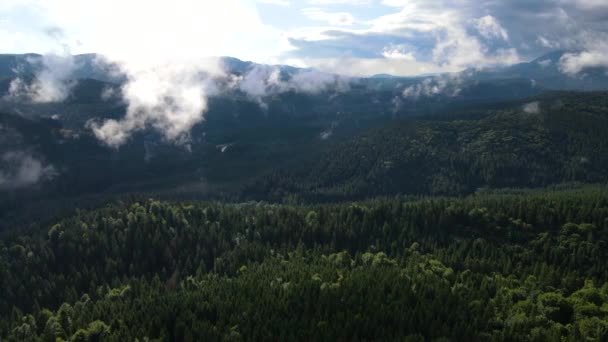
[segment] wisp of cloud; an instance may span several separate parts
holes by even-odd
[[[72,78],[72,75],[77,66],[72,55],[67,51],[62,54],[49,54],[45,55],[40,58],[30,58],[28,61],[36,71],[31,82],[27,81],[24,75],[20,75],[11,81],[9,89],[8,98],[12,100],[25,100],[37,103],[60,102],[68,98],[72,89],[76,83]]]

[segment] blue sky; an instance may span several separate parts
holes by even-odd
[[[226,0],[219,1],[167,0],[145,1],[141,0],[3,0],[0,4],[0,52],[76,53],[95,52],[135,63],[154,58],[178,59],[225,55],[265,63],[280,63],[351,75],[370,75],[380,73],[407,75],[457,71],[465,68],[509,64],[530,60],[553,50],[569,50],[578,52],[563,68],[575,72],[585,66],[606,66],[608,53],[608,1],[604,0],[299,0]]]

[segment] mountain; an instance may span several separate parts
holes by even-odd
[[[106,147],[93,135],[89,122],[124,118],[130,103],[120,95],[126,79],[113,77],[95,55],[75,56],[78,71],[71,78],[58,80],[70,90],[63,101],[42,103],[26,93],[16,97],[10,85],[30,86],[41,79],[40,68],[52,66],[41,55],[0,56],[0,135],[0,341],[223,341],[262,340],[299,341],[608,341],[608,139],[608,91],[556,91],[550,89],[596,89],[605,75],[599,70],[585,70],[586,77],[569,79],[555,68],[563,53],[559,52],[528,63],[508,67],[414,78],[394,77],[349,78],[284,66],[268,66],[226,57],[224,63],[231,77],[218,80],[202,122],[193,126],[183,144],[168,143],[157,129],[139,129],[119,148]],[[167,95],[166,104],[172,106],[175,99]]]
[[[0,151],[11,156],[25,152],[43,167],[52,167],[53,176],[44,178],[34,186],[0,190],[0,215],[12,215],[16,208],[25,195],[52,201],[54,197],[102,196],[136,192],[199,198],[305,200],[349,199],[388,194],[468,194],[481,187],[541,186],[570,181],[596,182],[604,180],[599,168],[606,166],[591,146],[601,151],[604,145],[599,131],[591,127],[604,127],[602,93],[565,93],[542,95],[546,89],[524,77],[537,69],[538,61],[511,67],[519,72],[493,71],[492,76],[441,75],[428,78],[351,78],[345,91],[329,88],[319,92],[303,92],[292,89],[256,98],[239,89],[227,89],[209,98],[205,121],[194,126],[188,146],[169,145],[158,132],[140,131],[118,150],[110,149],[99,142],[86,124],[91,120],[121,119],[127,111],[127,105],[119,96],[103,97],[104,92],[120,93],[121,82],[92,78],[78,78],[65,102],[37,103],[0,97],[3,128],[25,139],[14,145],[8,138],[1,141]],[[278,68],[285,83],[299,73],[313,71],[282,66],[265,66],[226,57],[224,61],[230,73],[243,76],[258,68]],[[78,75],[93,76],[100,70],[95,54],[75,56],[82,69]],[[4,55],[1,59],[6,67],[40,55]],[[523,110],[524,105],[539,101],[540,114],[531,115]],[[0,91],[6,93],[14,77],[0,80]],[[576,133],[575,126],[590,134],[587,140]],[[565,146],[567,139],[573,140],[576,150]],[[36,74],[21,77],[30,83]],[[557,60],[560,55],[539,58]],[[578,124],[568,129],[568,120]],[[493,154],[495,146],[505,148]]]
[[[47,57],[39,54],[0,54],[0,79],[13,78],[18,76],[25,77],[30,77],[43,69],[46,63],[51,67],[58,67],[57,63],[62,64],[69,63],[72,70],[72,79],[94,79],[106,82],[118,82],[123,79],[114,75],[113,71],[117,67],[111,63],[107,63],[103,58],[99,58],[98,54],[83,54],[71,56],[67,60],[65,56],[51,56]]]
[[[574,52],[562,51],[555,51],[528,62],[505,67],[483,70],[479,71],[471,70],[473,79],[480,80],[492,80],[514,78],[523,78],[531,80],[539,87],[548,90],[572,90],[585,91],[604,90],[608,89],[608,76],[605,69],[601,68],[588,69],[577,75],[570,75],[566,74],[561,70],[560,61],[565,54]]]
[[[465,113],[444,117],[407,119],[389,123],[385,126],[330,146],[325,150],[262,178],[243,192],[246,198],[276,201],[301,200],[308,202],[345,200],[397,194],[444,195],[457,195],[470,194],[481,188],[539,187],[566,182],[608,182],[604,171],[608,166],[608,140],[605,135],[608,125],[608,92],[594,93],[553,93],[529,99],[533,102],[514,104],[509,109],[489,110],[484,113]]]

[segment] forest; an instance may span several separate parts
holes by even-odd
[[[608,339],[608,188],[599,185],[528,190],[483,191],[463,198],[395,196],[364,201],[319,205],[268,204],[260,201],[237,204],[194,201],[161,201],[140,196],[109,203],[99,209],[78,210],[68,218],[1,233],[0,252],[0,339],[10,341],[94,341],[309,340],[502,341],[600,341]]]
[[[538,187],[571,182],[595,183],[608,181],[608,140],[605,133],[608,129],[608,97],[605,92],[587,93],[570,93],[559,92],[542,94],[526,103],[535,110],[511,103],[507,108],[478,110],[470,109],[448,111],[432,116],[427,115],[395,121],[357,136],[331,145],[317,153],[266,173],[245,186],[242,192],[244,199],[261,199],[294,203],[307,202],[326,202],[369,198],[376,196],[405,194],[461,196],[471,194],[481,188]]]
[[[0,341],[372,341],[608,341],[608,97],[606,92],[539,91],[527,79],[470,83],[459,97],[412,99],[401,110],[392,100],[399,82],[415,80],[370,78],[354,84],[349,93],[304,95],[293,92],[268,97],[266,108],[240,93],[211,98],[204,122],[194,126],[188,146],[169,145],[157,131],[139,131],[117,150],[103,146],[85,125],[100,115],[118,119],[125,110],[124,102],[100,100],[100,91],[109,86],[100,80],[81,80],[66,103],[0,107]],[[38,167],[39,179],[29,180],[27,168]],[[48,114],[62,112],[59,119]]]
[[[151,0],[0,0],[0,342],[193,342],[222,341],[385,342],[608,342],[608,0]]]

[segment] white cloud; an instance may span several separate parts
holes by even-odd
[[[412,52],[407,52],[404,46],[397,45],[393,45],[384,48],[382,54],[385,58],[392,59],[397,59],[406,61],[415,62],[416,58]]]
[[[411,34],[415,31],[423,32],[427,32],[435,30],[444,26],[447,20],[452,21],[455,16],[455,12],[447,11],[438,12],[425,10],[412,2],[408,2],[398,7],[402,7],[399,12],[384,15],[374,19],[369,22],[371,26],[369,31],[378,33],[385,32],[398,32],[404,34]]]
[[[566,53],[560,60],[560,70],[565,73],[572,75],[579,73],[587,68],[601,67],[608,68],[608,44],[601,45],[595,45],[592,49],[578,53]]]
[[[464,81],[464,75],[457,73],[455,74],[447,74],[436,77],[427,78],[417,84],[407,87],[403,92],[403,97],[407,98],[416,99],[423,97],[431,97],[439,95],[454,97],[459,95],[462,90],[461,86]]]
[[[438,64],[449,65],[455,70],[460,70],[467,67],[478,67],[497,64],[511,64],[519,62],[520,58],[516,49],[500,49],[494,52],[490,52],[486,46],[476,38],[470,35],[462,24],[458,19],[452,17],[451,20],[446,20],[443,27],[438,30],[438,37],[433,52],[433,61]]]
[[[267,107],[263,97],[275,94],[291,91],[300,93],[315,94],[326,91],[342,92],[350,90],[350,82],[349,78],[332,74],[320,72],[315,70],[299,70],[289,75],[283,75],[280,68],[271,66],[261,65],[257,65],[235,81],[238,89],[245,93],[260,104],[263,108]]]
[[[431,62],[426,62],[413,60],[394,58],[362,58],[350,57],[348,58],[307,58],[299,60],[299,64],[325,72],[353,76],[370,76],[378,74],[385,74],[408,76],[414,76],[422,73],[425,74],[445,72],[451,72],[450,66],[441,66]]]
[[[496,18],[490,15],[485,16],[480,18],[475,21],[477,29],[481,35],[487,39],[492,39],[499,38],[505,41],[509,41],[509,37],[507,32],[500,24]]]
[[[125,67],[129,70],[128,80],[122,90],[123,96],[127,103],[128,107],[126,116],[119,120],[110,119],[102,123],[92,122],[88,124],[97,138],[109,146],[116,148],[125,143],[132,133],[149,128],[154,128],[162,134],[166,141],[181,144],[187,143],[190,137],[189,132],[194,125],[203,121],[203,114],[207,108],[207,96],[215,91],[213,78],[221,75],[219,63],[217,59],[211,59],[204,63],[186,63],[157,65],[151,68],[141,68]]]
[[[432,53],[432,62],[444,69],[451,71],[459,71],[467,67],[500,64],[509,64],[519,62],[520,58],[515,48],[506,48],[491,50],[476,37],[469,33],[469,21],[458,11],[448,6],[444,8],[417,1],[384,0],[383,4],[402,8],[399,12],[379,17],[371,21],[369,32],[379,34],[392,34],[402,36],[406,38],[414,38],[421,34],[431,35],[434,39]],[[498,22],[494,17],[487,16],[474,21],[475,26],[482,36],[493,37],[508,40],[508,33]]]
[[[191,126],[202,121],[204,112],[207,108],[207,97],[213,90],[209,75],[219,75],[221,71],[217,63],[208,63],[204,59],[213,56],[229,55],[252,60],[266,60],[271,56],[280,54],[284,38],[280,32],[262,23],[253,0],[225,0],[218,2],[191,0],[163,0],[146,2],[114,0],[94,0],[90,1],[70,0],[29,0],[34,4],[28,7],[29,15],[36,18],[42,27],[60,27],[65,36],[65,43],[75,52],[96,52],[101,54],[109,61],[117,64],[128,80],[122,90],[122,95],[128,105],[127,114],[123,119],[90,124],[95,135],[107,145],[117,147],[126,142],[132,133],[147,128],[158,130],[167,140],[176,143],[186,143]],[[61,88],[54,78],[41,75],[41,85],[53,85],[39,90],[52,89],[59,92],[39,92],[41,99],[60,99]],[[46,36],[42,29],[39,36]]]
[[[289,6],[291,5],[290,1],[286,0],[257,0],[258,3],[274,5],[281,6],[285,6],[283,7]]]
[[[40,61],[29,61],[33,64],[40,64],[41,70],[35,74],[33,81],[29,84],[21,78],[17,78],[12,81],[10,85],[8,97],[13,100],[26,99],[36,103],[61,102],[69,96],[71,90],[75,83],[71,78],[72,74],[76,67],[74,60],[72,55],[66,53],[62,55],[44,55]]]
[[[412,1],[408,0],[382,0],[381,3],[382,4],[386,6],[397,7],[402,7],[412,3]]]
[[[306,8],[302,10],[302,14],[306,17],[311,20],[326,22],[328,25],[337,26],[351,26],[355,23],[355,19],[352,14],[345,12],[327,12],[319,8]]]
[[[368,5],[372,4],[372,0],[309,0],[308,3],[314,5],[351,5],[353,6]]]
[[[574,0],[574,3],[580,8],[588,10],[591,10],[603,8],[608,8],[608,3],[604,0]]]
[[[547,48],[554,49],[559,47],[559,43],[554,41],[551,41],[545,37],[542,36],[538,36],[536,42],[541,46]]]
[[[331,74],[320,72],[313,70],[301,70],[292,76],[289,81],[288,86],[298,92],[310,93],[314,94],[330,90],[342,92],[346,91],[350,89],[349,80],[348,78]]]

